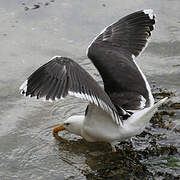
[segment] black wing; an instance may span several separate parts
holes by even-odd
[[[52,60],[42,66],[38,69],[20,86],[21,94],[32,97],[36,95],[37,99],[44,97],[47,100],[55,100],[63,98],[67,96],[68,94],[88,101],[95,104],[110,114],[117,124],[121,123],[120,117],[115,107],[112,103],[109,97],[106,93],[98,84],[82,67],[72,60],[68,58],[62,57],[54,57]],[[122,116],[124,111],[122,110]]]
[[[96,67],[101,75],[104,82],[104,87],[107,94],[108,94],[116,108],[123,108],[127,110],[135,110],[150,106],[154,103],[150,87],[144,75],[136,63],[134,58],[139,55],[146,46],[148,39],[151,35],[151,31],[155,28],[153,26],[155,23],[155,17],[152,10],[146,10],[142,11],[138,11],[123,18],[106,28],[91,44],[88,49],[88,56]]]

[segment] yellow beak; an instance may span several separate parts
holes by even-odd
[[[57,135],[59,131],[62,131],[66,129],[60,125],[56,126],[53,130],[53,135]]]

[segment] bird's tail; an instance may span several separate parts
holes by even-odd
[[[152,106],[153,107],[146,108],[140,111],[135,112],[128,120],[129,121],[128,124],[131,124],[129,125],[134,126],[144,128],[146,125],[150,120],[154,114],[157,110],[157,108],[163,104],[168,98],[169,97],[166,97],[162,99]]]
[[[157,108],[163,104],[168,98],[169,97],[166,97],[162,99],[155,104],[152,108]]]

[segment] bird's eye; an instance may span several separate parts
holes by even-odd
[[[70,123],[64,123],[64,125],[68,126]]]

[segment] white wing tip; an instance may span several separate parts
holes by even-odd
[[[55,55],[57,56],[53,56],[50,60],[50,61],[57,58],[61,58],[63,56],[61,56]]]
[[[24,83],[20,86],[19,90],[21,91],[21,94],[26,94],[27,90],[27,86],[28,80],[24,81]]]
[[[141,99],[139,108],[142,109],[146,106],[146,100],[141,94],[140,97]]]
[[[131,55],[133,56],[131,56],[134,62],[135,58],[136,58],[134,54]]]
[[[154,13],[153,15],[153,10],[151,9],[146,9],[142,11],[145,13],[143,14],[148,14],[150,19],[153,19]]]

